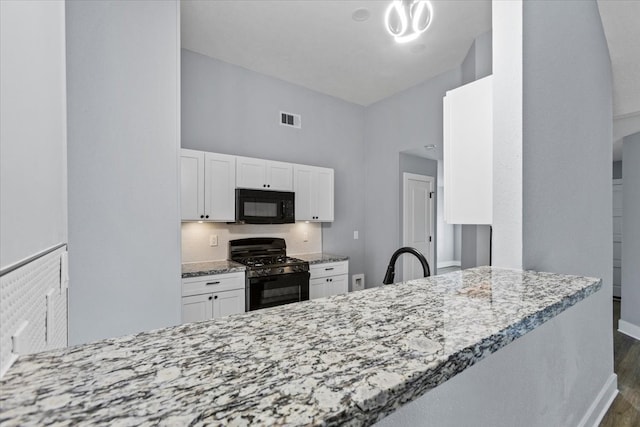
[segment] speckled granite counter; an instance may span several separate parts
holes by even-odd
[[[150,425],[280,425],[368,425],[428,391],[600,289],[600,279],[480,267],[474,269],[218,319],[168,328],[20,358],[0,383],[0,425],[53,424]]]
[[[182,278],[194,277],[218,274],[245,271],[246,267],[243,265],[232,261],[225,260],[221,261],[212,261],[202,262],[182,263]]]
[[[315,264],[335,262],[346,261],[349,259],[347,256],[336,255],[327,253],[310,253],[308,254],[302,254],[290,255],[293,257],[306,261],[310,264]]]

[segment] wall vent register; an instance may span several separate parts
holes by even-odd
[[[281,111],[280,114],[280,125],[296,128],[301,128],[301,116],[296,114],[293,114]]]

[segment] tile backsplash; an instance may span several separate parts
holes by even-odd
[[[286,239],[287,253],[292,255],[306,253],[322,252],[322,241],[321,224],[300,222],[293,224],[267,225],[211,223],[184,222],[181,228],[182,262],[193,262],[228,259],[228,240],[252,237],[279,237]],[[210,246],[210,236],[217,236],[217,246]]]

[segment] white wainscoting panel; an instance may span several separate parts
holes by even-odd
[[[66,262],[66,245],[0,277],[0,376],[1,378],[20,354],[27,354],[67,346],[67,320],[68,312],[67,281],[62,279],[67,268],[62,269],[62,261]]]

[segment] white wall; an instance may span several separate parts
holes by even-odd
[[[580,351],[589,357],[583,361],[576,359],[576,368],[561,379],[566,391],[563,403],[567,410],[584,413],[613,373],[611,297],[612,265],[612,209],[611,205],[612,115],[611,64],[596,2],[576,2],[508,2],[494,1],[494,158],[494,265],[598,277],[603,279],[603,287],[596,302],[582,319],[590,337],[581,343]]]
[[[66,99],[65,54],[65,10],[63,1],[4,1],[0,2],[0,267],[2,274],[0,280],[0,378],[19,355],[67,345],[67,291],[61,284],[61,259],[67,254],[65,245],[15,270],[18,263],[51,248],[67,242]]]
[[[178,164],[180,125],[180,75],[179,4],[175,1],[92,1],[67,3],[67,34],[69,205],[70,299],[70,342],[74,344],[177,324],[180,320],[180,243]]]
[[[65,48],[65,28],[64,3],[60,1],[4,1],[0,1],[0,123],[0,252],[0,268],[4,268],[53,246],[67,241],[66,113]]]
[[[624,180],[622,194],[623,192],[622,267],[621,308],[621,319],[620,330],[633,336],[640,340],[640,262],[640,203],[640,132],[624,138],[623,143]]]
[[[252,224],[237,224],[185,222],[182,226],[182,262],[191,262],[217,260],[228,260],[228,244],[229,240],[253,237],[275,237],[284,238],[287,245],[287,255],[322,252],[322,226],[318,223],[310,223],[298,222],[294,224],[275,224],[267,226]],[[212,247],[209,243],[211,235],[217,236],[218,245]]]
[[[493,80],[494,104],[493,189],[493,230],[492,265],[499,267],[522,268],[522,123],[523,119],[522,100],[522,0],[492,1],[493,53]]]

